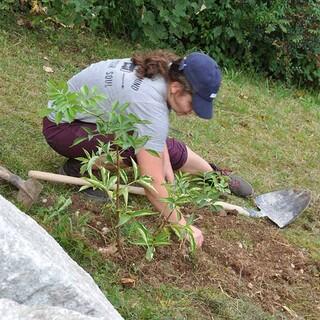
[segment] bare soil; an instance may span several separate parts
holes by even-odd
[[[88,239],[91,245],[98,249],[106,259],[111,260],[121,265],[121,274],[123,278],[134,279],[136,283],[142,282],[157,286],[161,284],[170,284],[186,290],[190,289],[212,287],[217,288],[228,296],[242,298],[246,296],[253,300],[268,312],[284,311],[294,318],[296,314],[307,319],[316,319],[316,314],[320,314],[320,263],[312,260],[306,251],[291,244],[285,239],[283,232],[270,222],[263,219],[256,220],[239,216],[232,212],[213,213],[205,210],[198,211],[193,208],[185,208],[185,215],[192,211],[199,217],[196,223],[203,231],[205,238],[202,250],[197,252],[194,257],[190,257],[182,247],[177,243],[169,247],[163,247],[157,248],[156,256],[153,262],[147,262],[144,257],[144,249],[133,246],[125,246],[126,259],[122,259],[115,249],[115,245],[108,242],[108,222],[95,205],[84,201],[74,194],[73,205],[73,210],[89,213],[91,217],[90,228],[97,231],[98,236]]]

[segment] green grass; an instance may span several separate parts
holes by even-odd
[[[258,194],[278,189],[292,187],[310,189],[314,199],[308,210],[294,223],[282,232],[289,241],[309,251],[313,259],[320,261],[319,224],[319,184],[320,98],[316,95],[270,82],[255,75],[248,75],[241,71],[225,70],[223,84],[217,100],[214,121],[204,121],[194,117],[178,118],[172,115],[172,135],[182,139],[193,149],[209,160],[234,169],[252,182]],[[3,19],[0,24],[0,163],[25,178],[29,169],[55,172],[65,160],[49,148],[42,136],[40,110],[47,103],[46,84],[48,79],[66,79],[92,62],[113,57],[128,57],[136,49],[133,44],[103,37],[98,38],[90,34],[74,32],[70,30],[48,31],[31,31],[16,25],[14,20]],[[157,287],[138,282],[137,288],[125,290],[119,285],[118,272],[121,266],[109,264],[102,260],[98,253],[82,243],[81,236],[74,238],[66,223],[62,221],[57,225],[47,222],[47,229],[53,231],[70,255],[92,274],[98,284],[126,319],[274,319],[245,298],[234,299],[215,289],[196,288],[188,292],[175,287],[165,286]],[[44,196],[65,194],[70,190],[67,186],[45,184]],[[0,193],[15,203],[14,189],[6,184],[0,184]],[[45,223],[40,203],[28,212],[41,223]],[[54,74],[46,73],[43,69],[44,64],[53,67]],[[236,204],[243,204],[238,198],[231,198]],[[229,234],[232,239],[241,236]]]

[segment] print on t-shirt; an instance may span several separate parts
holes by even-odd
[[[120,70],[123,72],[133,72],[135,65],[131,62],[124,62],[123,65],[122,65]]]
[[[111,87],[112,85],[113,77],[113,73],[115,72],[111,71],[110,72],[106,72],[105,77],[105,87]]]
[[[136,78],[131,86],[131,87],[134,91],[138,91],[143,81],[144,80],[140,78]]]

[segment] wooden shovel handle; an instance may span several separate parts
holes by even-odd
[[[46,172],[40,171],[36,171],[32,170],[28,172],[28,176],[35,179],[49,181],[53,182],[69,184],[82,186],[86,185],[90,185],[90,183],[84,179],[80,178],[63,175]],[[145,195],[145,191],[142,187],[128,186],[128,189],[129,193],[140,195]],[[120,188],[125,187],[122,185],[120,185]],[[115,187],[111,189],[115,190]]]
[[[225,210],[234,210],[238,212],[239,214],[247,216],[250,216],[250,213],[246,210],[243,208],[239,206],[224,202],[220,201],[218,201],[213,204],[216,205],[220,206]]]
[[[82,186],[85,185],[90,185],[90,183],[84,179],[80,178],[63,175],[46,172],[40,171],[36,171],[32,170],[28,172],[28,176],[35,179],[49,181],[53,182],[70,184]],[[218,201],[213,204],[221,206],[225,210],[236,210],[240,214],[248,216],[250,215],[247,210],[239,206],[224,202]],[[129,193],[140,195],[145,195],[145,190],[141,187],[129,186],[128,189]],[[124,187],[121,184],[120,187]]]

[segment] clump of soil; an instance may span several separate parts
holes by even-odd
[[[104,247],[106,259],[115,261],[122,266],[122,277],[127,277],[156,286],[166,283],[185,289],[210,287],[219,288],[223,292],[233,297],[240,297],[247,296],[254,300],[266,310],[270,312],[281,310],[287,305],[300,304],[304,301],[313,301],[316,305],[320,298],[320,293],[315,290],[315,283],[320,284],[319,274],[320,266],[310,259],[307,252],[289,243],[278,228],[264,219],[252,219],[239,216],[232,212],[217,214],[204,210],[198,211],[193,208],[186,208],[185,213],[192,212],[201,217],[196,223],[204,233],[205,239],[202,250],[197,252],[195,256],[191,257],[176,243],[169,247],[163,247],[157,248],[156,256],[153,262],[147,262],[144,257],[144,250],[138,247],[130,246],[125,247],[126,259],[122,260],[111,245],[105,239],[90,239],[90,244],[98,249],[104,255]],[[82,211],[91,212],[92,217],[90,225],[100,233],[103,238],[103,228],[111,228],[105,218],[100,213],[95,205],[91,205],[77,198],[73,203],[73,209]]]

